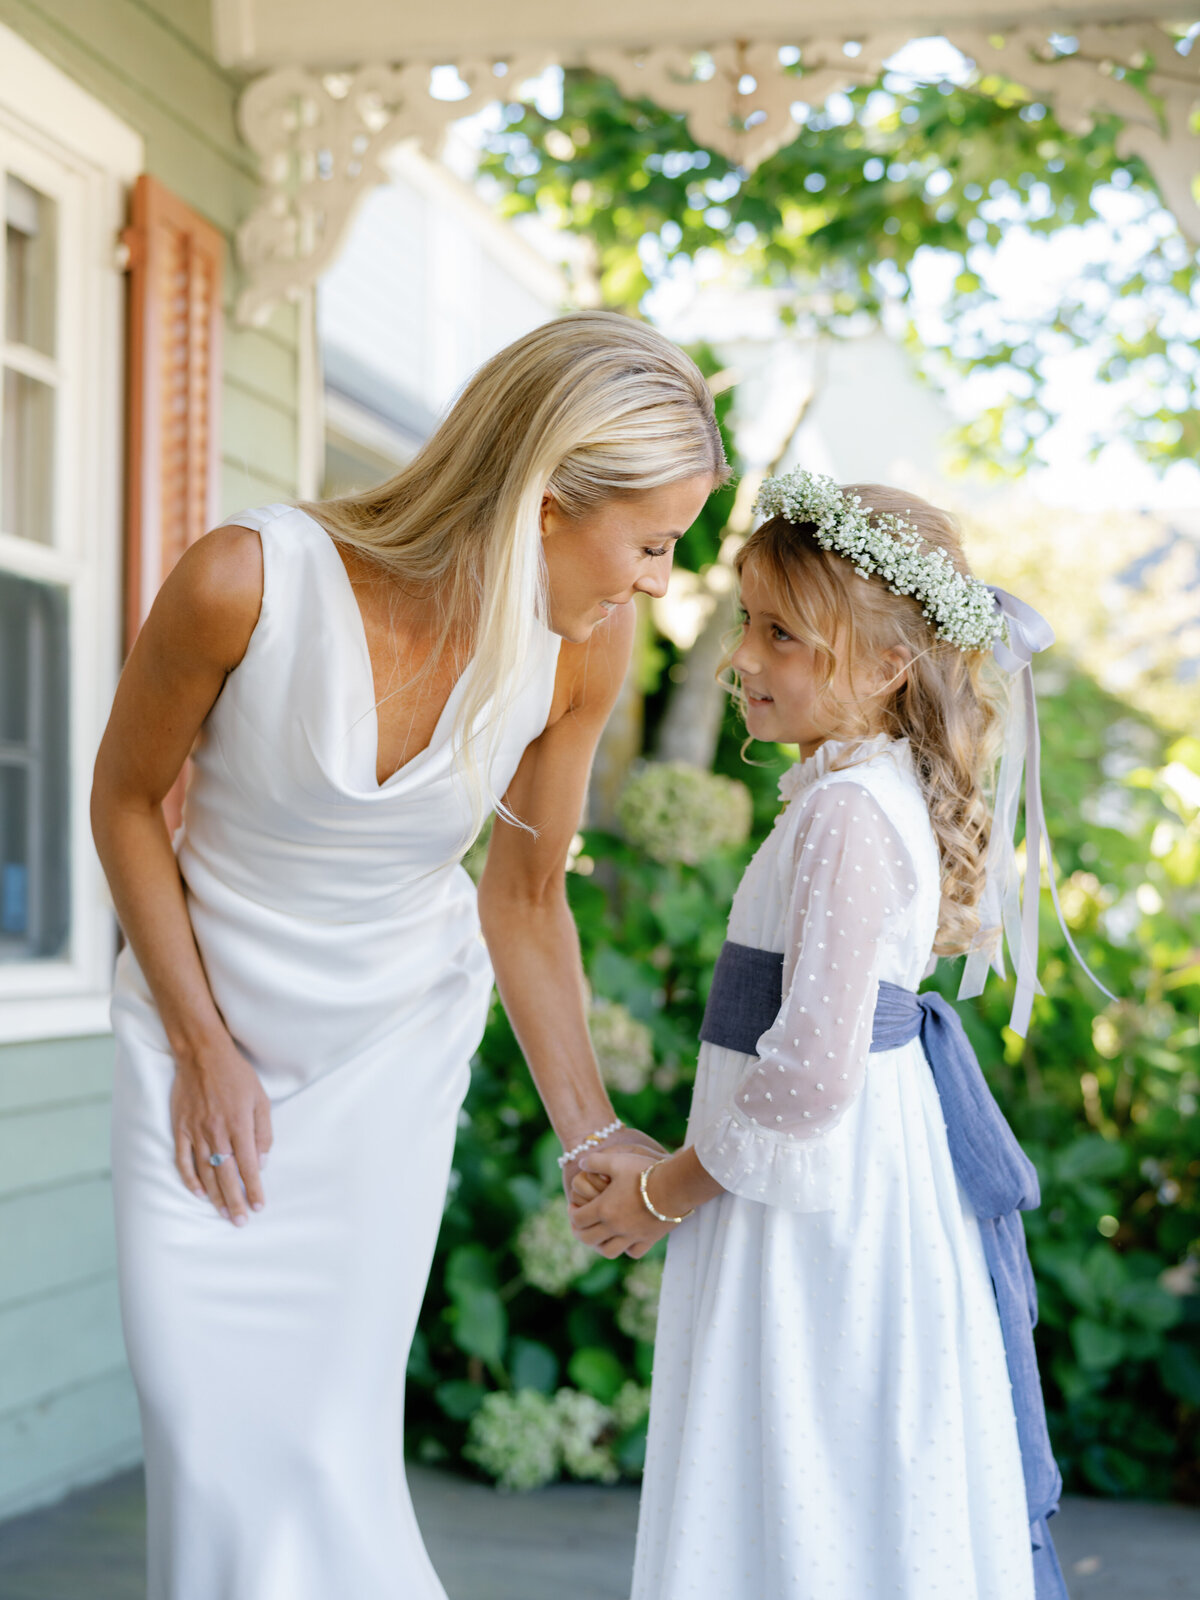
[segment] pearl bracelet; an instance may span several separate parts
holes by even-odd
[[[589,1134],[573,1149],[565,1152],[557,1158],[560,1169],[564,1170],[569,1163],[588,1150],[603,1143],[610,1136],[625,1125],[620,1119],[616,1119],[606,1127]]]
[[[671,1157],[665,1157],[642,1170],[639,1177],[639,1186],[642,1199],[647,1209],[655,1219],[663,1223],[678,1224],[694,1213],[694,1208],[686,1212],[681,1216],[669,1216],[659,1211],[649,1197],[647,1185],[650,1172]]]

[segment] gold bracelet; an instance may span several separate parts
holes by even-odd
[[[664,1157],[641,1170],[639,1181],[639,1186],[642,1199],[648,1211],[659,1221],[664,1223],[677,1224],[681,1222],[688,1216],[693,1214],[694,1208],[677,1217],[663,1214],[653,1204],[648,1194],[647,1186],[649,1173],[670,1158]]]

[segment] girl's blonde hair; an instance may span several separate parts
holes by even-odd
[[[539,518],[544,494],[550,493],[568,518],[578,518],[603,503],[695,476],[711,476],[714,488],[729,475],[710,391],[693,360],[652,328],[619,313],[571,313],[536,328],[495,355],[471,378],[446,417],[412,461],[379,487],[305,506],[337,542],[366,555],[390,578],[436,607],[437,634],[423,673],[432,671],[450,639],[472,641],[472,663],[454,728],[455,758],[471,792],[475,834],[492,807],[513,819],[490,784],[492,760],[508,709],[522,685],[538,620],[549,621]]]
[[[969,949],[977,933],[992,815],[987,793],[1000,735],[1004,697],[999,676],[986,652],[966,651],[936,636],[915,598],[893,594],[879,577],[860,579],[850,561],[817,545],[814,527],[775,516],[756,530],[741,548],[734,562],[739,576],[750,565],[767,587],[786,627],[818,652],[827,694],[844,658],[853,690],[855,668],[878,662],[888,650],[902,650],[908,662],[905,677],[883,700],[834,704],[840,719],[838,737],[861,738],[883,732],[908,741],[930,814],[941,862],[941,901],[935,950],[943,956]],[[943,550],[961,573],[969,571],[954,518],[917,497],[879,484],[841,486],[878,514],[897,513],[916,526],[927,545]]]

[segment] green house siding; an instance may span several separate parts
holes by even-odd
[[[116,1291],[108,1141],[112,1040],[101,1037],[0,1045],[0,1518],[40,1503],[139,1459],[137,1405],[122,1349]],[[229,246],[226,262],[221,511],[297,495],[298,409],[297,313],[285,306],[263,328],[239,329],[231,316],[239,285],[233,250],[234,230],[255,203],[254,158],[238,139],[235,112],[241,80],[218,67],[211,55],[210,0],[0,0],[0,20],[143,137],[147,169],[224,232]]]
[[[136,1403],[122,1348],[117,1297],[109,1167],[109,1107],[112,1058],[111,1038],[13,1044],[0,1049],[0,1517],[54,1497],[70,1486],[103,1476],[137,1460],[140,1452]]]

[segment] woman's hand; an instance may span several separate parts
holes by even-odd
[[[258,1212],[265,1204],[260,1169],[272,1143],[270,1103],[257,1074],[226,1032],[193,1066],[178,1066],[170,1098],[177,1168],[187,1188],[200,1198],[206,1194],[220,1214],[240,1228],[248,1221],[247,1206]],[[233,1156],[214,1168],[207,1159],[214,1154]]]
[[[605,1185],[594,1198],[571,1206],[571,1223],[576,1236],[610,1259],[624,1253],[636,1258],[642,1255],[671,1230],[672,1225],[658,1221],[645,1206],[640,1191],[640,1174],[663,1158],[660,1154],[634,1148],[612,1149],[607,1145],[583,1158],[581,1178],[602,1179]]]
[[[563,1174],[564,1188],[570,1205],[590,1198],[607,1186],[608,1178],[599,1174],[585,1175],[582,1163],[588,1158],[581,1156],[566,1165]],[[622,1127],[608,1137],[599,1149],[608,1150],[619,1147],[632,1149],[657,1157],[666,1155],[665,1149],[653,1138],[637,1129]]]

